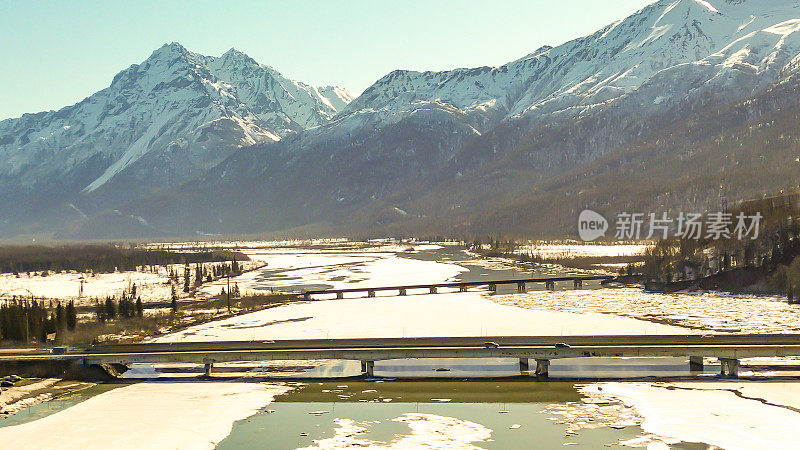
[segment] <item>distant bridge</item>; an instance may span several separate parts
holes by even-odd
[[[546,289],[554,289],[557,282],[572,282],[574,288],[582,287],[584,281],[609,281],[616,277],[608,275],[591,275],[589,276],[570,276],[548,277],[500,280],[489,280],[458,282],[450,282],[393,286],[346,288],[340,289],[307,290],[303,292],[304,297],[309,301],[313,295],[335,294],[337,299],[342,299],[346,293],[366,293],[368,297],[375,297],[376,292],[387,291],[397,291],[402,296],[413,290],[422,290],[434,295],[440,289],[458,289],[458,292],[466,292],[469,288],[485,286],[492,292],[496,292],[497,285],[517,285],[517,292],[525,292],[529,284],[544,283]]]
[[[576,336],[516,336],[395,338],[322,339],[302,340],[124,344],[94,346],[83,349],[74,349],[61,354],[40,350],[18,350],[0,351],[0,371],[26,364],[50,365],[63,368],[67,364],[85,367],[106,364],[127,365],[133,363],[195,363],[204,365],[206,375],[210,375],[214,363],[250,361],[297,360],[361,360],[364,376],[374,377],[374,361],[410,358],[519,358],[521,374],[547,378],[550,360],[562,358],[603,357],[689,357],[691,370],[702,370],[703,357],[717,357],[721,363],[721,375],[728,377],[737,377],[740,358],[800,356],[800,335],[784,334],[722,334],[717,335],[648,335]],[[535,360],[535,370],[529,371],[529,360]]]

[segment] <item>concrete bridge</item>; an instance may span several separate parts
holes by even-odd
[[[364,376],[374,377],[374,361],[410,358],[519,358],[520,374],[548,378],[550,360],[562,358],[597,357],[689,357],[691,370],[702,370],[703,357],[717,357],[721,363],[721,375],[732,378],[738,375],[739,359],[751,357],[777,357],[800,356],[800,335],[782,334],[777,335],[755,334],[720,334],[716,335],[696,335],[534,336],[454,337],[329,339],[234,342],[162,343],[106,345],[70,350],[60,354],[42,350],[26,350],[0,353],[0,368],[13,364],[34,364],[57,367],[69,365],[86,367],[104,365],[122,366],[134,363],[189,363],[204,364],[206,375],[211,374],[214,363],[249,361],[295,360],[361,360]],[[531,361],[536,364],[531,372]]]
[[[366,287],[335,289],[311,290],[303,292],[305,299],[309,300],[315,295],[335,294],[337,299],[342,299],[346,293],[366,293],[368,297],[375,297],[376,292],[389,291],[396,291],[400,296],[407,295],[409,291],[420,291],[432,294],[438,293],[439,289],[457,289],[457,292],[465,292],[470,288],[486,286],[490,292],[496,292],[497,285],[516,285],[518,292],[525,292],[529,284],[544,284],[545,289],[553,290],[558,282],[570,282],[574,288],[582,287],[585,281],[609,281],[616,277],[605,275],[596,275],[594,276],[571,276],[549,277],[515,279],[501,280],[489,280],[462,282],[450,282],[394,286]]]

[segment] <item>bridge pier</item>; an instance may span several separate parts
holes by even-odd
[[[468,289],[467,286],[459,286],[459,292],[467,292]]]
[[[210,377],[213,366],[213,362],[212,361],[208,361],[204,363],[204,376],[206,377]]]
[[[539,378],[549,378],[549,370],[550,360],[546,359],[536,359],[537,367],[536,365],[535,375]]]
[[[406,290],[405,288],[401,288],[400,290],[399,288],[399,295],[402,296],[406,296],[407,294]]]
[[[738,377],[739,360],[734,358],[718,358],[721,364],[721,368],[720,375],[727,378],[734,378]]]
[[[361,363],[361,369],[362,375],[366,376],[371,378],[374,377],[374,361],[368,360],[362,360]]]
[[[435,286],[431,286],[433,287],[430,287],[429,292],[431,294],[436,294],[437,292],[437,288]]]
[[[555,290],[555,283],[552,281],[546,281],[545,284],[545,289],[550,290]]]
[[[526,284],[523,282],[519,282],[521,283],[517,283],[517,292],[522,293],[524,293],[526,290]]]
[[[336,294],[336,299],[343,299],[343,292],[339,291],[337,291]]]
[[[581,287],[582,287],[582,280],[578,279],[574,279],[573,282],[575,290]]]
[[[370,298],[376,297],[375,296],[375,290],[368,290],[368,295],[366,295]]]
[[[529,359],[527,358],[519,358],[519,366],[520,374],[524,376],[530,375],[529,374]]]
[[[304,300],[311,300],[311,294],[307,293],[304,293]]]
[[[689,356],[689,370],[693,372],[698,372],[704,370],[704,364],[702,356]]]
[[[493,293],[496,293],[497,289],[496,284],[492,283],[491,282],[488,286],[488,290]]]

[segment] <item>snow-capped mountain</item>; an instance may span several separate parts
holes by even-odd
[[[346,108],[349,113],[380,113],[391,123],[417,109],[448,105],[469,116],[479,132],[489,128],[500,120],[529,115],[576,114],[607,105],[651,83],[656,83],[657,96],[648,100],[657,104],[672,100],[679,101],[700,86],[727,89],[742,79],[758,78],[761,86],[797,67],[800,47],[800,3],[790,0],[661,0],[624,19],[609,25],[589,36],[577,39],[556,47],[543,47],[520,59],[496,68],[485,67],[437,72],[394,71],[379,80]]]
[[[344,230],[406,230],[410,223],[426,234],[455,229],[468,232],[475,223],[491,224],[495,231],[514,220],[537,220],[528,208],[518,207],[525,198],[548,198],[536,207],[555,217],[562,208],[603,207],[627,200],[623,207],[686,201],[700,209],[708,198],[691,180],[663,177],[633,199],[616,178],[572,192],[577,181],[624,165],[629,177],[646,168],[674,166],[703,155],[690,148],[662,148],[658,145],[697,127],[703,118],[699,111],[725,118],[726,108],[800,77],[800,4],[795,0],[661,0],[588,36],[553,47],[546,46],[505,65],[435,72],[392,71],[355,98],[339,87],[314,87],[289,80],[234,49],[219,57],[198,56],[173,43],[156,51],[149,59],[120,73],[108,88],[72,107],[0,122],[0,192],[12,192],[25,186],[35,192],[57,193],[64,210],[52,220],[56,224],[64,217],[82,223],[80,236],[91,237],[119,226],[121,217],[132,230],[145,223],[150,234],[253,232],[301,227],[340,233]],[[48,199],[11,198],[30,206],[30,223],[40,222],[36,214],[57,209]],[[511,205],[499,214],[486,214],[499,204]],[[591,191],[604,192],[588,204],[583,201]],[[542,194],[559,188],[559,199]],[[732,190],[747,196],[750,186]],[[723,122],[710,128],[722,134]],[[20,212],[0,219],[14,221]],[[725,179],[716,186],[739,182]],[[705,168],[705,160],[691,162]],[[488,225],[479,232],[494,232]]]
[[[205,176],[200,183],[221,191],[233,179],[247,182],[249,193],[238,198],[240,204],[264,206],[265,211],[228,210],[226,224],[204,222],[205,230],[222,232],[236,220],[236,231],[252,231],[250,223],[274,229],[340,220],[340,227],[377,230],[394,223],[428,224],[434,223],[464,226],[487,221],[483,214],[499,202],[515,201],[536,192],[537,186],[569,170],[591,174],[593,161],[671,124],[688,126],[681,118],[696,110],[721,107],[746,98],[794,73],[800,59],[800,3],[787,0],[661,0],[588,36],[554,47],[544,47],[498,68],[485,67],[437,72],[393,71],[375,82],[328,124],[302,132],[297,139],[254,149],[222,163],[216,171]],[[208,211],[192,210],[190,223],[201,224],[212,212],[228,208],[216,203]],[[436,233],[443,228],[429,227],[424,232]],[[525,216],[516,210],[507,218]],[[504,217],[495,224],[502,230]],[[553,204],[554,212],[565,204]],[[397,215],[395,207],[408,214]]]
[[[266,141],[276,141],[289,134],[325,123],[353,98],[342,88],[318,88],[287,79],[270,67],[259,64],[243,53],[232,49],[220,57],[203,56],[189,51],[176,42],[157,49],[144,63],[133,65],[118,74],[109,87],[72,106],[56,111],[29,114],[0,122],[0,179],[6,187],[31,188],[55,178],[68,177],[86,193],[95,191],[125,173],[130,184],[147,180],[149,188],[160,189],[179,184],[219,163],[238,148]],[[135,191],[126,191],[127,196],[136,196]]]
[[[287,79],[274,69],[260,64],[239,50],[231,49],[220,57],[206,57],[205,61],[213,74],[231,86],[233,92],[266,127],[274,131],[281,137],[293,131],[300,131],[326,123],[355,97],[344,88],[330,86],[318,87]]]

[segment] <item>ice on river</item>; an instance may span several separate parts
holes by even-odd
[[[238,340],[313,339],[323,338],[398,337],[516,335],[638,334],[686,334],[689,330],[632,319],[594,313],[580,314],[534,310],[496,304],[478,292],[456,293],[314,301],[305,303],[291,304],[196,326],[156,339],[157,342]]]
[[[3,448],[30,449],[38,448],[55,449],[126,449],[135,448],[158,449],[212,449],[230,433],[234,422],[250,416],[271,402],[276,395],[286,392],[289,388],[285,386],[255,383],[207,382],[161,382],[157,383],[141,383],[119,388],[96,396],[57,413],[25,424],[0,428],[0,440]]]
[[[300,253],[296,252],[262,250],[248,253],[249,258],[269,264],[265,269],[248,273],[230,280],[237,283],[241,291],[288,290],[296,290],[303,286],[328,286],[332,288],[351,288],[369,286],[437,283],[450,280],[468,269],[457,265],[405,258],[389,252],[368,252],[364,253],[342,252],[316,252]],[[210,295],[219,294],[228,281],[223,279],[213,283],[204,284],[201,290],[201,295]]]
[[[636,334],[685,334],[690,331],[686,329],[597,313],[547,311],[497,304],[484,292],[420,294],[404,296],[380,296],[373,298],[350,298],[296,303],[196,326],[159,338],[159,342],[234,340],[313,339],[326,338],[456,336],[517,335]],[[326,254],[315,253],[297,259],[295,252],[268,258],[270,270],[275,270],[275,265],[293,270],[258,280],[244,286],[296,286],[322,284],[337,288],[434,283],[449,281],[468,269],[455,264],[406,258],[394,253]],[[314,262],[309,265],[301,263],[306,258]],[[222,288],[211,285],[210,290]]]
[[[731,381],[724,382],[636,383],[611,383],[593,384],[583,389],[591,396],[600,396],[620,400],[643,417],[642,427],[645,432],[654,434],[667,440],[680,440],[686,442],[701,442],[729,450],[744,449],[796,449],[800,440],[800,429],[796,426],[800,418],[800,382],[775,382]]]
[[[684,327],[719,332],[771,333],[800,333],[800,306],[786,303],[785,298],[725,295],[717,293],[673,294],[649,293],[636,288],[609,288],[611,289],[587,290],[532,291],[525,294],[499,295],[492,297],[495,302],[505,305],[525,308],[576,313],[592,312],[674,324]]]
[[[360,423],[350,419],[334,419],[337,426],[333,437],[314,441],[314,445],[307,447],[301,450],[357,448],[392,449],[478,449],[482,448],[472,444],[490,441],[492,430],[480,424],[461,419],[432,414],[414,413],[408,413],[392,420],[407,424],[409,428],[409,434],[396,436],[391,442],[386,443],[372,440],[364,437],[371,423]]]

